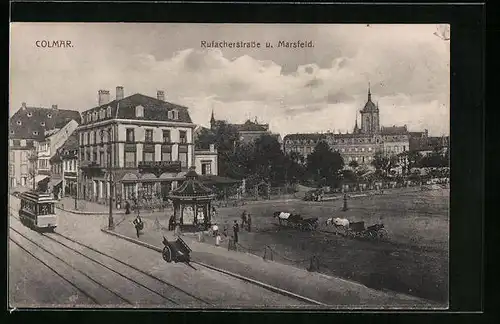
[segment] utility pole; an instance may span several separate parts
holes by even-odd
[[[38,155],[36,149],[36,147],[34,147],[31,151],[31,153],[29,159],[32,164],[32,171],[33,191],[36,191],[36,181],[37,169]]]

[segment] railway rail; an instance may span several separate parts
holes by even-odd
[[[180,305],[178,299],[190,299],[192,304],[194,300],[198,305],[207,307],[216,306],[203,299],[188,292],[183,289],[152,274],[127,263],[107,253],[98,250],[93,247],[60,233],[56,231],[53,233],[37,233],[41,236],[51,241],[69,251],[76,254],[121,278],[130,284],[147,291],[158,296],[175,307]],[[46,249],[11,226],[9,226],[13,232],[24,237],[29,243],[50,254],[61,262],[85,276],[88,280],[110,292],[127,305],[133,305],[138,303],[134,303],[126,297],[88,275]],[[167,296],[163,292],[159,292],[158,289],[153,289],[133,278],[139,276],[148,281],[154,281],[164,287],[168,288],[170,295],[173,291],[177,296],[178,300]],[[204,268],[204,271],[210,271],[228,277],[234,280],[235,278],[226,273],[213,268],[198,264]],[[76,288],[85,295],[93,296],[90,299],[98,305],[102,304],[91,293],[81,286]],[[124,267],[135,274],[134,276],[124,275],[123,270],[119,271],[113,269],[112,263]],[[14,208],[10,207],[10,213],[13,218],[20,221],[18,217],[14,214]],[[281,293],[278,289],[273,291],[274,293],[293,298],[289,294]],[[257,286],[256,284],[244,280],[240,278],[236,278],[236,280],[242,281]],[[302,298],[294,298],[303,303],[308,298]],[[321,303],[308,302],[308,304],[325,305]],[[72,286],[78,286],[73,281]],[[60,277],[61,274],[54,270]],[[19,245],[19,241],[14,243]],[[66,277],[65,281],[70,281]],[[82,250],[86,250],[85,254]]]

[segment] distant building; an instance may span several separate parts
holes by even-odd
[[[39,142],[43,142],[45,137],[45,132],[53,129],[62,124],[64,125],[73,120],[80,124],[81,119],[79,111],[59,109],[57,105],[54,105],[50,108],[44,108],[28,106],[23,102],[21,108],[10,118],[9,125],[9,187],[12,188],[18,186],[31,187],[33,179],[30,179],[30,173],[29,171],[32,167],[29,157],[34,155],[36,163],[36,153]]]
[[[113,177],[115,198],[119,200],[129,200],[134,197],[153,198],[166,198],[170,190],[184,180],[184,175],[194,163],[194,150],[193,131],[195,127],[189,114],[188,108],[165,101],[164,91],[158,91],[156,99],[139,93],[125,97],[123,87],[116,87],[116,99],[111,102],[108,90],[100,90],[98,94],[98,106],[82,113],[83,122],[79,129],[79,162],[81,171],[79,182],[79,196],[91,201],[108,202],[110,189],[109,169]]]
[[[196,170],[198,174],[203,176],[210,175],[218,175],[218,153],[216,149],[214,144],[211,144],[208,150],[199,149],[195,149],[194,155],[195,159],[195,163],[194,163]]]
[[[423,132],[410,132],[410,151],[414,151],[418,152],[422,155],[425,156],[433,152],[440,152],[445,153],[449,148],[449,136],[433,137],[428,136],[428,131],[426,130]]]
[[[272,133],[269,129],[269,124],[260,124],[256,118],[254,122],[248,120],[242,124],[228,124],[235,128],[238,132],[240,137],[239,138],[242,143],[250,143],[257,139],[263,135],[270,135],[276,137],[278,141],[281,141],[279,134]],[[217,120],[216,121],[213,110],[212,113],[210,123],[210,128],[213,132],[219,125],[223,121]]]
[[[286,153],[298,152],[306,157],[313,152],[315,147],[319,141],[326,141],[333,150],[339,152],[344,160],[345,164],[355,161],[361,164],[371,164],[377,151],[387,156],[393,156],[409,150],[409,143],[410,135],[406,126],[380,127],[379,106],[372,101],[372,97],[370,89],[368,89],[368,99],[360,113],[361,117],[361,127],[358,127],[357,117],[352,133],[348,132],[344,134],[340,133],[336,134],[332,133],[316,134],[289,134],[284,137],[284,148]]]

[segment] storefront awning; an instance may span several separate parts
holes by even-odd
[[[50,177],[47,175],[36,175],[35,178],[35,182],[37,183],[42,181]]]

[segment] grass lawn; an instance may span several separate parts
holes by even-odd
[[[320,272],[358,281],[372,288],[387,289],[437,301],[447,304],[448,296],[448,223],[449,189],[437,190],[405,192],[393,191],[389,194],[355,198],[348,201],[349,211],[342,212],[342,200],[322,202],[308,202],[300,201],[273,203],[249,204],[245,206],[219,209],[218,223],[231,223],[235,220],[241,221],[240,216],[244,209],[252,215],[253,229],[251,233],[240,231],[240,242],[242,249],[262,256],[266,246],[272,247],[274,260],[307,268],[310,257],[314,254],[318,256],[320,261]],[[329,230],[324,223],[331,216],[346,218],[353,221],[365,221],[366,227],[382,220],[389,234],[389,240],[385,242],[345,238],[324,232]],[[277,221],[272,217],[273,212],[282,210],[300,213],[304,217],[318,217],[320,221],[319,231],[311,232],[303,232],[291,229],[279,229],[276,225]]]

